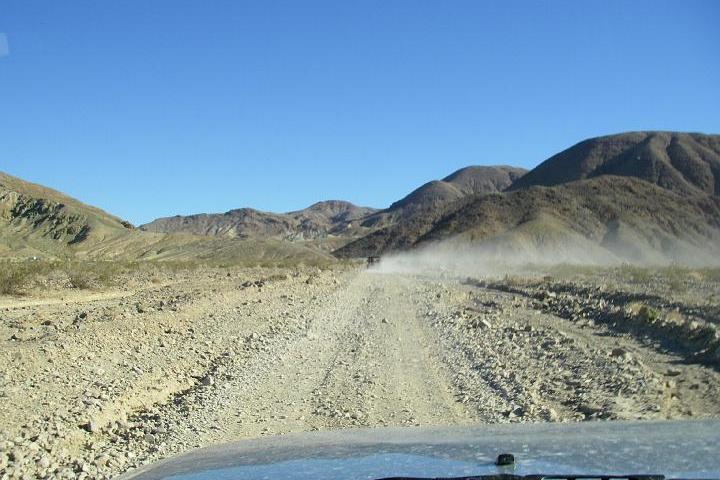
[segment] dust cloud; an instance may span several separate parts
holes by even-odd
[[[370,270],[377,273],[411,273],[448,276],[468,276],[472,275],[495,276],[541,273],[557,266],[614,267],[629,265],[644,267],[664,267],[673,265],[687,267],[720,267],[720,254],[716,245],[700,246],[678,241],[671,245],[664,245],[662,249],[640,244],[614,244],[602,245],[578,238],[569,238],[567,242],[529,245],[498,241],[487,242],[479,244],[453,240],[447,240],[426,245],[408,251],[385,254]]]

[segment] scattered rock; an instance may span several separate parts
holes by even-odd
[[[91,420],[81,425],[81,428],[86,431],[92,433],[98,433],[101,431],[101,427],[99,423],[95,420]]]

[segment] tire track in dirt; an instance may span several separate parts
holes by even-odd
[[[623,418],[677,418],[720,415],[720,374],[710,368],[682,363],[683,359],[600,325],[580,324],[534,309],[531,301],[521,295],[482,288],[453,280],[406,275],[355,271],[278,277],[277,281],[242,281],[210,274],[200,289],[195,280],[182,287],[182,295],[172,289],[141,293],[139,309],[129,299],[112,308],[126,315],[125,323],[99,322],[57,332],[57,338],[72,346],[71,352],[95,349],[97,357],[107,356],[107,349],[124,345],[111,363],[93,362],[94,368],[109,365],[124,388],[109,391],[104,401],[81,411],[111,413],[114,404],[142,403],[130,417],[107,422],[108,427],[89,432],[75,424],[75,415],[65,427],[74,457],[47,468],[86,477],[107,478],[131,468],[201,446],[261,436],[313,430],[381,426],[448,425],[482,423],[585,420]],[[30,339],[14,347],[31,350],[39,340]],[[169,304],[174,310],[167,311],[167,297],[184,299]],[[158,306],[141,315],[147,304]]]
[[[676,382],[646,364],[667,366],[674,359],[663,357],[631,339],[610,337],[601,329],[581,330],[560,318],[536,312],[515,295],[470,287],[459,283],[411,276],[362,272],[354,276],[321,305],[292,312],[279,328],[245,342],[262,341],[262,349],[249,348],[227,360],[212,385],[200,385],[186,396],[184,404],[193,406],[192,412],[174,411],[173,404],[157,413],[172,434],[162,438],[169,448],[149,454],[146,461],[197,446],[259,436],[311,430],[379,426],[399,426],[548,421],[572,421],[609,418],[679,418],[690,414],[681,401]],[[703,389],[697,388],[692,407],[711,415],[720,414],[720,402],[706,396],[700,401]],[[720,390],[717,375],[699,367],[712,388]],[[633,360],[612,355],[614,349],[633,351]]]
[[[342,359],[324,381],[321,390],[335,393],[320,409],[339,419],[343,425],[419,425],[472,422],[476,419],[471,412],[467,412],[456,400],[457,395],[449,373],[436,355],[438,346],[433,332],[427,330],[418,311],[418,285],[416,281],[400,277],[387,277],[369,274],[362,279],[365,284],[365,297],[355,317],[356,326],[350,342],[344,346]],[[341,405],[341,409],[331,410],[327,403]]]
[[[195,438],[198,445],[226,440],[297,431],[370,425],[400,425],[468,423],[476,418],[456,401],[458,395],[444,368],[430,352],[439,349],[429,333],[420,323],[414,302],[417,295],[416,284],[396,278],[378,278],[362,273],[307,319],[286,325],[283,334],[266,339],[263,349],[236,356],[219,372],[212,386],[200,386],[183,402],[195,406],[189,418],[180,412],[162,411],[160,417],[177,419],[169,443],[183,444],[187,438]]]

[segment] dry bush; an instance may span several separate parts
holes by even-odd
[[[505,274],[502,280],[502,283],[508,286],[517,288],[523,286],[525,282],[522,278],[516,275]]]
[[[618,273],[620,274],[621,278],[627,278],[630,282],[640,284],[645,284],[649,282],[652,278],[652,273],[650,268],[633,265],[624,265],[618,269]]]
[[[4,261],[0,262],[0,294],[8,295],[13,294],[23,294],[25,288],[40,277],[48,274],[52,269],[54,265],[48,262],[31,260],[25,261]]]
[[[118,277],[123,274],[138,270],[133,264],[120,262],[108,261],[73,261],[65,264],[62,269],[68,277],[70,285],[74,288],[83,289],[88,289],[96,286],[101,287],[111,286],[117,283]]]
[[[546,268],[537,267],[537,271],[546,271],[549,277],[556,277],[563,280],[571,280],[578,277],[589,276],[607,272],[609,268],[592,265],[588,265],[564,263],[560,263]]]
[[[653,323],[657,321],[660,317],[660,312],[656,309],[651,306],[644,304],[640,302],[633,302],[628,304],[626,308],[627,313],[631,315],[644,323]]]
[[[98,262],[92,264],[90,270],[94,276],[97,283],[104,286],[113,284],[121,273],[130,266],[125,264],[121,264],[117,262]]]
[[[670,266],[661,270],[660,275],[665,278],[670,288],[675,292],[682,292],[687,290],[687,282],[691,277],[689,269],[678,266]]]
[[[73,266],[67,269],[66,273],[68,277],[70,286],[73,288],[82,289],[89,289],[92,285],[92,280],[91,276],[88,271],[77,265],[73,265]]]
[[[720,282],[720,268],[704,268],[700,269],[697,269],[692,272],[698,276],[702,279],[706,281],[715,282]]]
[[[0,271],[0,294],[7,295],[19,293],[26,282],[27,278],[27,275],[25,271],[5,263]]]

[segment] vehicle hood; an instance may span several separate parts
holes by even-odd
[[[354,480],[404,476],[439,477],[499,474],[661,474],[673,478],[720,478],[720,420],[696,421],[630,422],[599,422],[491,425],[440,428],[360,429],[293,434],[242,441],[200,449],[141,468],[120,478],[149,480],[155,479],[192,480],[210,479],[277,480]],[[499,453],[513,453],[517,462],[511,467],[498,467],[494,463]]]

